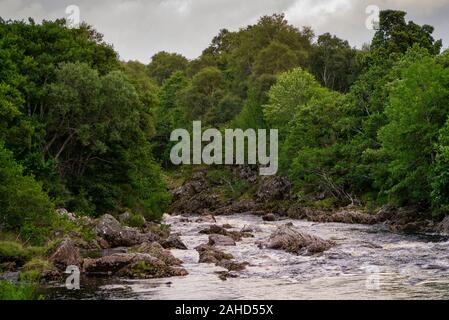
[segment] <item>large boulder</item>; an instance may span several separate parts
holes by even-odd
[[[54,250],[49,259],[53,264],[56,267],[60,270],[65,270],[68,266],[72,265],[76,266],[80,266],[81,260],[80,252],[71,239],[65,238]]]
[[[121,277],[134,278],[160,278],[176,276],[183,276],[188,274],[184,269],[170,265],[163,261],[163,260],[149,254],[137,253],[119,253],[95,259],[84,259],[83,264],[83,271],[91,275],[116,275]]]
[[[94,230],[97,234],[99,236],[105,239],[112,247],[125,246],[133,246],[139,244],[143,242],[151,242],[159,240],[159,236],[155,234],[150,232],[142,233],[138,230],[134,228],[127,227],[123,227],[112,215],[107,214],[99,218],[95,225]]]
[[[216,246],[235,246],[236,244],[233,238],[231,237],[218,234],[211,234],[213,235],[209,235],[209,245]]]
[[[155,242],[149,243],[150,242],[145,242],[141,244],[130,249],[130,252],[148,254],[164,262],[168,265],[178,265],[182,264],[182,261],[173,256],[169,250],[164,249],[159,243]]]
[[[331,241],[325,240],[298,230],[290,225],[284,225],[277,228],[265,242],[260,243],[260,247],[265,247],[271,249],[283,250],[291,253],[309,255],[319,253],[329,249],[336,244]]]
[[[163,248],[168,249],[176,249],[185,250],[189,249],[187,247],[182,241],[178,235],[170,235],[168,238],[160,240],[160,244],[161,244]]]
[[[199,254],[199,263],[212,263],[217,264],[223,260],[229,260],[233,259],[233,255],[225,253],[222,251],[212,246],[205,244],[204,244],[197,247],[196,248]]]
[[[215,247],[208,244],[204,244],[197,247],[196,248],[199,254],[199,263],[211,263],[226,269],[229,271],[241,271],[245,269],[248,264],[247,262],[237,262],[233,260],[235,258],[231,255],[219,250]]]

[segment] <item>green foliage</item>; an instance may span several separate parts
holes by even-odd
[[[44,193],[40,184],[35,181],[33,177],[24,175],[22,167],[14,161],[12,153],[6,149],[2,143],[0,143],[0,181],[2,181],[0,188],[0,225],[2,229],[10,230],[19,232],[25,239],[29,237],[33,240],[38,241],[45,237],[51,224],[51,221],[54,216],[53,205],[46,193]]]
[[[148,74],[160,85],[174,73],[178,71],[185,71],[188,64],[188,60],[180,54],[172,53],[168,53],[163,51],[156,54],[152,57],[151,62],[147,67]]]
[[[0,280],[0,300],[42,300],[43,296],[38,294],[37,285],[33,283],[25,283],[15,284],[9,281],[5,280]]]
[[[31,283],[38,283],[42,280],[42,276],[49,273],[53,272],[57,272],[57,270],[50,261],[42,258],[33,258],[24,265],[20,272],[19,276],[20,282]]]
[[[440,52],[442,45],[442,40],[435,41],[432,35],[434,29],[432,26],[426,25],[420,26],[411,21],[407,23],[405,19],[406,12],[393,10],[385,10],[380,12],[380,26],[375,35],[372,42],[372,49],[381,54],[389,55],[393,53],[404,53],[415,44],[419,44],[423,48],[428,50],[431,54],[435,55]]]
[[[449,111],[449,70],[436,63],[435,58],[428,56],[422,58],[401,70],[399,79],[394,81],[391,85],[389,104],[385,107],[385,112],[388,118],[388,123],[379,133],[382,144],[382,150],[390,160],[387,166],[389,179],[388,183],[390,187],[387,191],[393,199],[402,203],[422,204],[429,205],[431,188],[432,172],[432,167],[435,161],[435,155],[434,144],[438,141],[439,129],[445,124]]]
[[[310,57],[311,71],[324,87],[342,92],[347,92],[358,75],[360,66],[357,60],[357,50],[351,48],[348,42],[340,39],[339,38],[328,33],[319,36],[317,42],[312,51],[311,58]]]
[[[281,74],[278,78],[275,85],[273,85],[268,93],[268,104],[264,106],[263,111],[266,120],[271,128],[278,129],[282,142],[285,138],[288,131],[288,125],[294,115],[300,106],[306,104],[312,97],[317,96],[321,88],[317,81],[307,72],[299,68]]]
[[[28,253],[27,251],[20,243],[12,241],[0,241],[0,262],[5,262],[12,261],[20,263],[18,264],[23,264],[28,258]]]
[[[432,204],[436,215],[449,215],[449,119],[439,133],[439,140],[436,146],[437,153],[433,175],[432,192]]]
[[[24,22],[0,20],[0,141],[0,175],[2,183],[0,187],[0,225],[3,230],[18,232],[22,239],[41,243],[47,240],[54,229],[64,232],[78,228],[57,217],[54,212],[54,204],[82,213],[95,216],[108,212],[120,211],[122,207],[130,208],[150,218],[159,219],[169,199],[159,166],[155,163],[149,140],[155,133],[156,127],[154,113],[159,104],[159,89],[145,66],[136,62],[120,64],[117,54],[110,45],[103,43],[101,34],[85,24],[73,29],[66,28],[64,20],[48,21],[38,24],[33,21]]]
[[[131,214],[129,218],[127,219],[126,224],[127,225],[130,227],[140,228],[144,227],[145,223],[145,219],[140,215],[136,214]]]
[[[144,218],[158,220],[170,202],[161,167],[169,168],[170,134],[174,128],[189,128],[193,120],[201,120],[204,127],[265,128],[280,129],[280,174],[288,175],[294,183],[295,191],[303,196],[318,195],[323,207],[362,202],[371,204],[390,202],[419,205],[424,209],[433,208],[435,214],[449,214],[449,129],[448,118],[449,52],[440,54],[441,42],[432,38],[433,27],[405,21],[405,12],[388,10],[380,14],[380,25],[370,46],[357,51],[348,42],[326,33],[313,42],[314,34],[308,27],[300,30],[288,23],[283,15],[263,16],[257,23],[234,32],[221,30],[199,57],[191,61],[178,54],[163,52],[155,54],[148,66],[135,61],[120,62],[111,46],[104,43],[100,34],[87,25],[72,29],[66,28],[63,20],[36,22],[0,21],[0,182],[0,227],[2,231],[18,233],[21,239],[41,243],[49,239],[54,231],[76,231],[89,238],[89,230],[56,217],[54,205],[95,217],[106,212],[118,213],[128,209],[134,213],[131,223],[140,227]],[[209,177],[227,197],[241,198],[251,187],[223,170],[212,170]],[[20,248],[12,244],[8,250],[20,258]]]

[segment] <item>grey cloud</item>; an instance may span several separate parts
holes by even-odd
[[[234,30],[255,22],[261,15],[284,12],[291,23],[298,27],[311,26],[317,35],[329,31],[347,40],[354,46],[360,46],[371,39],[373,33],[364,26],[368,16],[365,12],[367,5],[376,5],[383,9],[390,8],[408,11],[408,18],[420,24],[430,24],[436,27],[435,36],[449,42],[449,0],[432,0],[428,1],[410,0],[249,0],[104,0],[97,1],[79,0],[0,0],[0,16],[5,19],[25,19],[30,16],[37,20],[65,17],[65,7],[72,4],[80,7],[81,19],[92,25],[105,35],[105,40],[113,44],[123,60],[133,59],[148,62],[153,54],[161,50],[179,52],[190,58],[197,57],[222,27]]]

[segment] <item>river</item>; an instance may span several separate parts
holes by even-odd
[[[146,280],[100,279],[86,283],[81,282],[81,291],[67,291],[63,286],[48,290],[48,298],[115,299],[184,299],[188,300],[205,299],[449,299],[449,238],[429,235],[402,235],[389,232],[386,227],[379,225],[373,226],[330,223],[317,223],[294,220],[286,220],[274,222],[264,222],[260,217],[248,215],[216,216],[218,225],[229,224],[237,231],[248,225],[254,230],[254,238],[245,238],[232,247],[224,247],[223,251],[233,254],[237,262],[247,261],[250,265],[243,271],[233,273],[237,277],[220,280],[215,272],[225,270],[214,265],[198,263],[198,254],[195,247],[208,241],[208,236],[197,233],[212,223],[182,222],[180,216],[168,217],[164,223],[171,224],[172,232],[179,234],[189,250],[171,250],[174,255],[184,261],[183,267],[190,273],[186,277]],[[267,238],[276,227],[291,221],[298,228],[311,234],[335,241],[337,245],[319,256],[297,256],[281,251],[259,248],[256,242]]]

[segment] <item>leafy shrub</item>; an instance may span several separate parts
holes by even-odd
[[[16,163],[11,152],[6,149],[2,143],[0,143],[0,209],[0,227],[9,230],[16,231],[31,241],[38,242],[42,241],[48,233],[52,218],[55,216],[53,205],[48,196],[42,189],[41,185],[35,181],[33,177],[24,175],[22,167]]]
[[[127,220],[126,223],[128,226],[138,228],[142,228],[145,224],[145,220],[141,215],[137,214],[131,214]]]
[[[17,262],[22,265],[28,258],[28,253],[27,251],[20,243],[11,241],[0,241],[0,262],[12,261]]]
[[[4,280],[0,280],[0,300],[30,300],[43,299],[43,296],[39,295],[37,291],[37,285],[33,283],[27,283],[15,284],[9,281]]]

